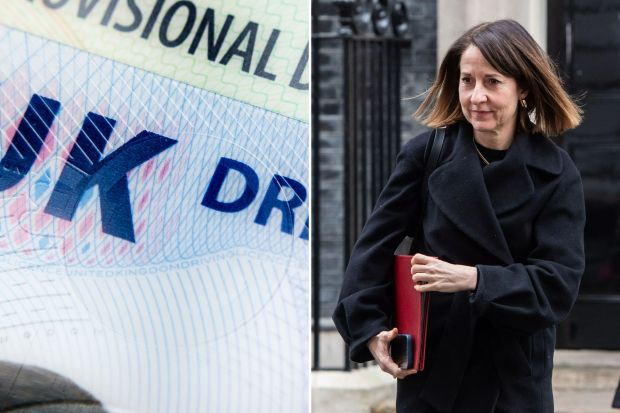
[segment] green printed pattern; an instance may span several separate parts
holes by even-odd
[[[10,26],[161,75],[302,121],[308,121],[308,63],[300,65],[308,42],[308,1],[278,0],[197,0],[181,2],[169,0],[136,0],[134,9],[130,6],[131,2],[106,0],[90,3],[78,0],[43,1],[5,0],[0,18],[0,24]],[[212,9],[212,19],[208,21],[194,54],[188,52],[208,9]],[[213,60],[208,59],[208,44],[216,45],[221,36],[223,41]],[[274,31],[279,31],[270,53],[268,45]],[[173,46],[164,44],[166,40],[180,40]],[[151,31],[145,30],[153,16]],[[233,55],[228,60],[223,59],[227,53]],[[226,31],[227,18],[230,22]],[[159,14],[153,13],[159,8]]]

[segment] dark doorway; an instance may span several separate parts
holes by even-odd
[[[548,45],[549,53],[558,65],[572,95],[584,94],[581,101],[584,111],[584,122],[580,127],[564,136],[561,143],[571,156],[581,172],[586,200],[587,220],[585,233],[586,267],[577,303],[568,320],[561,325],[558,331],[558,347],[573,348],[620,349],[620,2],[616,0],[548,0]]]

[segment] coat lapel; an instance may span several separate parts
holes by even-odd
[[[473,146],[471,125],[463,121],[459,126],[451,156],[430,175],[428,184],[429,194],[437,206],[448,219],[474,242],[505,264],[513,264],[513,259],[501,228],[497,219],[493,204],[485,183],[483,173],[478,156]],[[509,190],[512,195],[511,185],[514,183],[521,188],[526,188],[531,185],[526,169],[518,155],[507,153],[508,171],[496,170],[490,172],[493,190],[502,189],[493,200],[503,209],[509,208],[516,203],[522,203],[531,189],[522,193],[516,201],[499,194]],[[526,179],[522,176],[525,169]],[[519,176],[509,174],[514,173]]]
[[[527,136],[523,134],[518,134],[506,154],[502,161],[492,163],[482,170],[483,179],[492,205],[496,215],[500,215],[520,206],[532,198],[534,194],[534,186],[525,162],[527,149]]]

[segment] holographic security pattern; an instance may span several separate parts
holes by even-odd
[[[307,199],[291,187],[279,185],[276,198],[268,192],[272,182],[294,181],[307,191],[307,123],[17,30],[0,26],[0,128],[3,157],[10,147],[34,95],[61,104],[33,164],[18,182],[0,194],[0,359],[39,366],[66,376],[98,398],[110,412],[283,412],[306,411],[308,402],[308,319],[307,296],[308,282]],[[126,172],[116,170],[127,183],[135,242],[104,232],[101,212],[128,216],[101,201],[113,197],[102,185],[90,182],[70,220],[45,212],[53,192],[60,185],[63,168],[75,166],[71,152],[90,112],[115,122],[99,158],[110,157],[144,130],[177,142]],[[259,178],[250,202],[234,214],[201,205],[219,162],[226,157],[244,165]],[[249,186],[243,174],[230,169],[216,195],[221,203],[234,202]],[[265,225],[255,222],[261,206],[269,211]],[[283,231],[282,221],[290,218],[291,233]]]

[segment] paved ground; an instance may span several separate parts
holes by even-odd
[[[557,390],[554,392],[555,400],[555,413],[619,413],[620,409],[613,409],[610,407],[613,396],[613,390]]]
[[[620,351],[557,350],[554,360],[554,379],[555,413],[620,413],[620,409],[612,409],[611,404],[616,386],[620,377]],[[395,381],[374,366],[350,373],[339,371],[321,371],[312,373],[312,412],[317,413],[337,412],[342,413],[394,413]],[[335,365],[342,355],[342,345],[334,341],[328,349],[322,349],[321,357],[326,364]]]
[[[312,372],[312,412],[317,413],[395,413],[394,405],[395,387],[393,379],[382,373],[375,366],[351,373],[339,372]],[[612,409],[611,404],[615,389],[614,385],[610,384],[601,388],[564,388],[555,386],[554,392],[555,402],[555,413],[620,413],[620,409]],[[592,371],[588,371],[588,375],[593,375]],[[620,379],[620,370],[616,375]]]
[[[555,413],[620,413],[620,409],[612,409],[611,404],[617,383],[620,378],[620,351],[573,351],[561,350],[556,352],[554,360],[554,381]]]

